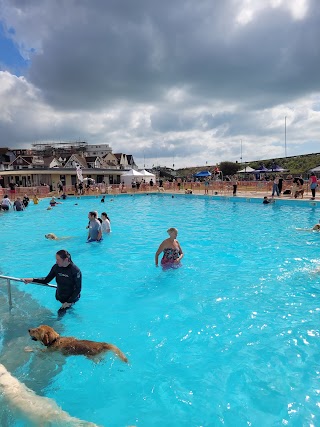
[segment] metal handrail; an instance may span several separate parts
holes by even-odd
[[[18,278],[2,275],[0,275],[0,279],[5,279],[7,282],[8,300],[9,305],[9,309],[13,308],[12,307],[12,302],[11,285],[11,281],[25,282],[22,280],[24,279]],[[30,282],[33,283],[34,283],[38,285],[50,287],[57,288],[57,286],[52,284],[46,283],[48,284],[43,284],[35,282]]]

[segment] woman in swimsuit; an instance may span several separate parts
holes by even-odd
[[[181,247],[179,243],[176,239],[178,232],[177,228],[169,228],[167,231],[170,237],[162,242],[159,247],[155,255],[155,264],[158,268],[158,259],[161,252],[163,252],[163,257],[161,261],[161,265],[167,267],[171,267],[178,266],[180,262],[184,255]]]

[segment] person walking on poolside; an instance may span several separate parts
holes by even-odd
[[[40,278],[26,278],[22,279],[26,284],[31,283],[47,284],[55,278],[57,283],[57,287],[55,296],[57,301],[63,303],[59,310],[66,310],[72,305],[80,299],[80,296],[82,284],[82,275],[80,269],[72,262],[71,255],[65,250],[59,250],[56,254],[56,264],[54,264],[46,277]]]
[[[279,186],[278,188],[279,181],[279,177],[277,176],[276,175],[273,182],[272,197],[274,197],[275,192],[279,198]]]
[[[233,196],[236,196],[237,194],[238,181],[237,180],[234,176],[232,180],[233,192]]]
[[[89,230],[87,242],[87,243],[95,241],[101,241],[102,239],[102,230],[101,225],[97,217],[98,216],[96,211],[90,211],[88,215],[89,221],[89,226],[88,224]]]
[[[180,262],[184,255],[181,247],[179,243],[176,239],[179,231],[175,228],[170,228],[166,231],[169,235],[169,238],[165,239],[160,245],[155,255],[155,264],[158,268],[158,259],[161,252],[163,252],[163,257],[160,264],[164,267],[174,267],[179,266]]]
[[[58,194],[62,193],[63,191],[63,184],[61,180],[60,180],[57,185],[58,190]]]
[[[309,183],[310,181],[310,187],[312,194],[311,200],[315,200],[315,197],[317,185],[317,177],[316,177],[314,172],[312,172],[310,176]]]
[[[278,187],[279,191],[279,193],[281,196],[283,185],[283,178],[281,174],[279,177]]]
[[[209,194],[209,179],[205,179],[204,184],[204,194]]]

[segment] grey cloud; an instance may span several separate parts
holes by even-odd
[[[63,21],[52,20],[42,43],[42,52],[33,58],[29,77],[33,83],[43,91],[48,102],[61,108],[100,108],[122,99],[134,102],[159,102],[170,87],[184,85],[188,87],[191,94],[208,98],[231,100],[242,98],[243,103],[263,103],[270,105],[319,89],[319,49],[315,48],[315,41],[319,39],[319,9],[316,2],[310,2],[310,12],[304,20],[295,21],[281,9],[264,9],[251,23],[237,28],[234,21],[238,3],[231,1],[220,2],[204,1],[196,5],[193,1],[163,0],[160,5],[157,1],[121,2],[93,0],[89,3],[85,1],[60,2],[60,9],[45,3],[54,15],[63,7]],[[24,6],[27,13],[29,5]]]
[[[35,47],[26,79],[33,84],[36,92],[34,102],[21,90],[11,96],[21,100],[23,108],[19,109],[13,103],[10,112],[13,121],[0,121],[1,138],[16,146],[19,142],[45,139],[72,140],[79,138],[93,142],[107,142],[117,151],[129,152],[140,158],[147,156],[171,160],[174,155],[186,159],[203,157],[220,160],[239,159],[239,141],[243,138],[247,157],[282,151],[283,118],[277,119],[273,116],[289,110],[288,133],[292,138],[292,145],[300,151],[305,132],[300,131],[304,127],[308,129],[308,141],[317,141],[316,119],[310,125],[310,108],[305,112],[294,107],[295,100],[319,92],[320,49],[317,44],[320,34],[319,18],[320,11],[316,0],[310,0],[308,13],[302,20],[294,20],[285,9],[264,7],[254,17],[252,21],[242,26],[234,23],[243,1],[227,0],[222,2],[185,0],[164,0],[160,3],[154,0],[121,1],[115,0],[64,0],[50,1],[0,0],[0,4],[5,3],[12,26],[17,30],[13,36],[28,49]],[[183,96],[177,99],[169,94],[176,89],[183,91]],[[319,111],[316,99],[313,111]],[[43,116],[42,109],[49,109]]]

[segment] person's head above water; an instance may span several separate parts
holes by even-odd
[[[68,251],[64,250],[59,250],[56,254],[56,262],[59,267],[66,267],[72,262],[70,253]]]
[[[172,227],[173,228],[169,228],[167,231],[167,233],[168,233],[170,237],[175,237],[173,238],[177,237],[178,231],[176,228]]]

